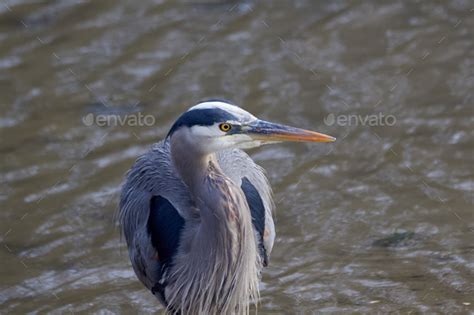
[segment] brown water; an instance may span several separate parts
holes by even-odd
[[[0,125],[1,138],[0,287],[1,314],[120,313],[150,313],[161,309],[151,294],[144,289],[133,274],[124,245],[113,222],[121,181],[134,159],[162,137],[179,113],[203,98],[220,97],[234,101],[261,118],[318,130],[339,138],[335,144],[280,144],[253,150],[250,154],[268,170],[277,203],[277,237],[269,268],[264,273],[259,314],[368,313],[474,313],[474,5],[473,1],[428,2],[389,2],[249,1],[139,1],[55,1],[3,0],[0,5]],[[119,117],[126,117],[126,122],[99,126],[94,117]],[[154,126],[133,123],[139,115],[154,115]]]

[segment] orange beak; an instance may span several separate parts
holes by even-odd
[[[337,139],[331,136],[316,132],[298,128],[274,123],[261,120],[258,120],[247,127],[246,133],[253,138],[257,140],[261,140],[265,142],[280,142],[284,141],[301,142],[333,142]]]

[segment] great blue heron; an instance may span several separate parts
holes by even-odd
[[[263,121],[237,106],[221,101],[211,100],[197,104],[181,115],[171,128],[166,138],[153,146],[150,151],[138,158],[129,172],[121,194],[119,220],[128,246],[129,254],[134,270],[139,279],[163,304],[170,314],[248,314],[250,303],[258,300],[260,270],[267,265],[275,237],[275,232],[272,214],[274,208],[271,189],[263,170],[241,149],[257,147],[263,144],[287,141],[332,142],[336,138],[315,132]]]

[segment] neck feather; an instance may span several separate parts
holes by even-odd
[[[167,298],[172,309],[182,309],[182,313],[191,314],[249,313],[249,300],[258,299],[258,291],[259,271],[261,264],[259,256],[249,208],[242,190],[229,179],[219,167],[215,154],[198,154],[194,152],[189,152],[184,156],[176,156],[177,150],[171,149],[174,165],[188,188],[200,213],[200,223],[194,234],[190,236],[190,243],[189,252],[178,256],[171,277],[174,288],[170,289],[171,294]]]

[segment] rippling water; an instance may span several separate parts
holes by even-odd
[[[160,308],[152,295],[144,289],[133,274],[124,245],[113,222],[121,181],[134,159],[162,137],[178,114],[202,98],[215,97],[230,99],[262,118],[318,130],[338,137],[336,144],[281,144],[253,150],[251,155],[268,170],[277,203],[277,237],[269,269],[264,272],[259,314],[279,314],[409,312],[474,313],[474,141],[474,36],[474,5],[472,1],[430,2],[337,2],[301,1],[287,2],[227,1],[99,1],[40,1],[8,0],[0,2],[0,121],[1,143],[0,297],[2,313],[152,313]],[[117,119],[105,125],[97,117]]]

